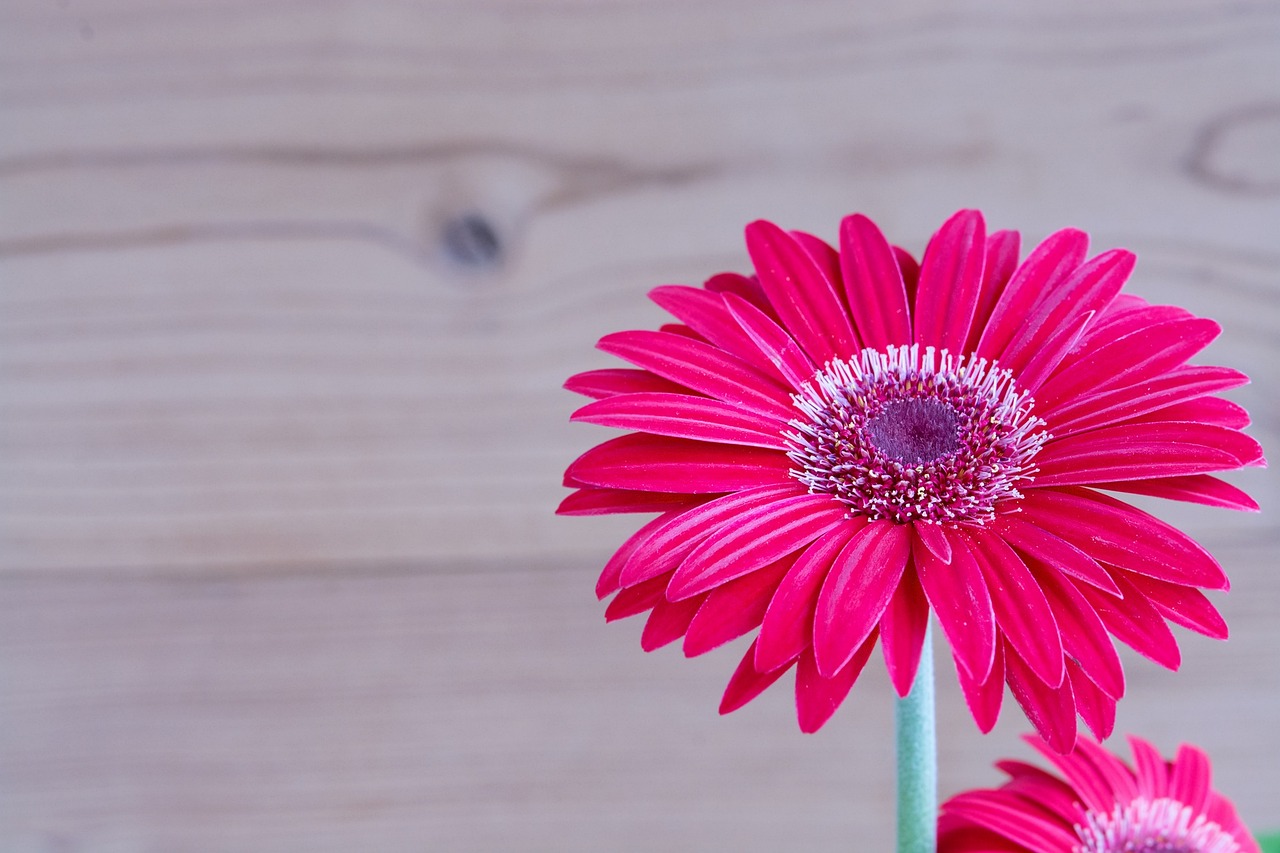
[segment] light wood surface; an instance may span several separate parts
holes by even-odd
[[[842,214],[861,209],[914,251],[953,209],[975,205],[1031,242],[1067,224],[1091,231],[1096,249],[1127,245],[1141,256],[1132,291],[1215,317],[1226,331],[1208,355],[1255,377],[1232,397],[1251,408],[1264,446],[1277,447],[1280,333],[1280,4],[1241,2],[1012,3],[680,2],[201,2],[12,0],[0,7],[0,851],[430,851],[886,850],[892,833],[889,688],[877,668],[823,733],[798,735],[784,689],[723,720],[714,707],[736,659],[731,649],[686,662],[673,650],[643,656],[635,623],[605,627],[591,590],[598,567],[635,521],[554,518],[562,467],[605,432],[566,423],[575,401],[558,387],[569,373],[610,363],[591,346],[602,333],[661,322],[644,291],[745,266],[741,225],[760,216],[831,237]],[[1214,753],[1218,782],[1257,828],[1280,827],[1280,680],[1274,477],[1254,470],[1233,478],[1264,503],[1261,516],[1167,508],[1227,565],[1235,591],[1217,599],[1234,630],[1227,644],[1182,633],[1185,664],[1174,676],[1130,655],[1119,728],[1147,734],[1166,750],[1190,739]],[[1024,724],[1011,708],[990,738],[974,732],[943,663],[943,792],[997,781],[991,761],[1014,752]]]

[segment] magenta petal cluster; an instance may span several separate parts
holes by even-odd
[[[987,233],[981,213],[961,210],[942,225],[918,263],[861,214],[843,220],[838,248],[760,220],[745,230],[755,275],[720,274],[698,287],[659,286],[650,297],[678,321],[658,330],[611,333],[598,346],[632,365],[580,373],[565,386],[592,399],[573,419],[628,431],[584,453],[566,471],[562,514],[657,513],[607,563],[596,587],[611,620],[648,612],[641,643],[647,651],[683,638],[684,653],[694,656],[756,631],[724,694],[721,712],[736,710],[793,669],[800,728],[816,731],[844,699],[879,641],[894,688],[904,696],[912,685],[931,612],[945,633],[971,713],[984,732],[996,723],[1006,685],[1040,734],[1061,753],[1074,747],[1078,715],[1100,739],[1110,733],[1125,681],[1112,636],[1166,667],[1178,667],[1179,651],[1167,621],[1219,639],[1228,629],[1201,589],[1225,590],[1229,583],[1219,564],[1189,536],[1109,493],[1131,493],[1252,511],[1254,501],[1213,474],[1264,462],[1242,407],[1214,395],[1248,381],[1236,370],[1187,363],[1220,332],[1216,323],[1121,292],[1135,257],[1122,249],[1087,257],[1087,235],[1072,229],[1053,234],[1020,260],[1016,232]]]
[[[1133,767],[1083,737],[1070,755],[1060,755],[1035,738],[1027,738],[1056,768],[1061,777],[1026,763],[1010,760],[997,764],[1010,778],[1001,788],[963,792],[943,804],[939,821],[938,853],[1259,853],[1259,847],[1238,816],[1233,805],[1211,787],[1211,765],[1206,755],[1196,747],[1181,745],[1173,761],[1166,761],[1149,742],[1130,736]]]

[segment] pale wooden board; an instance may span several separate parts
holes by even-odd
[[[0,8],[0,699],[0,848],[7,850],[578,849],[852,849],[884,849],[889,825],[883,677],[816,739],[795,735],[782,694],[723,722],[712,711],[731,662],[639,656],[633,626],[600,627],[589,589],[599,564],[633,522],[554,519],[562,466],[603,433],[565,423],[575,402],[557,386],[570,372],[610,363],[590,347],[605,332],[661,322],[645,290],[745,266],[740,226],[761,215],[832,238],[840,215],[863,209],[913,251],[954,208],[974,205],[1033,240],[1068,224],[1141,254],[1133,291],[1216,317],[1226,330],[1208,356],[1251,373],[1256,384],[1233,395],[1255,412],[1257,437],[1275,447],[1280,336],[1280,6],[1274,3],[973,4],[725,3],[14,2]],[[1137,661],[1120,721],[1170,748],[1182,737],[1214,748],[1222,781],[1250,819],[1278,825],[1277,722],[1274,478],[1248,471],[1236,478],[1265,504],[1261,518],[1187,510],[1166,513],[1214,547],[1237,583],[1224,605],[1236,638],[1226,645],[1188,638],[1186,672],[1170,678]],[[978,739],[960,714],[944,735],[945,786],[994,782],[987,766],[1021,730],[1012,713],[994,738]],[[490,223],[502,248],[497,264],[466,266],[440,240],[447,223],[474,213]]]

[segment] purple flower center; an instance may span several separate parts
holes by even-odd
[[[909,464],[933,461],[962,447],[958,437],[959,415],[946,403],[930,398],[912,398],[894,401],[884,405],[878,414],[868,419],[867,430],[874,446],[888,456]]]
[[[1241,847],[1232,835],[1202,814],[1197,815],[1190,806],[1170,798],[1138,798],[1124,806],[1117,805],[1111,813],[1087,812],[1084,817],[1086,823],[1075,827],[1080,842],[1074,853],[1240,853]]]
[[[850,360],[834,360],[793,398],[801,416],[790,422],[788,454],[796,466],[791,473],[813,493],[828,493],[848,506],[852,513],[904,523],[914,520],[984,524],[994,518],[998,502],[1022,498],[1018,487],[1030,482],[1036,470],[1032,460],[1047,438],[1042,421],[1031,413],[1033,402],[1027,393],[1017,389],[1011,373],[985,360],[912,346],[863,351]]]

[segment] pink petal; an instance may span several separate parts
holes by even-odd
[[[665,323],[660,326],[658,330],[660,332],[681,336],[704,344],[709,342],[691,328],[683,324]]]
[[[798,550],[836,526],[849,522],[846,508],[826,495],[820,494],[787,498],[763,507],[745,512],[736,518],[733,526],[715,532],[697,547],[677,570],[667,591],[668,597],[677,600],[704,592]]]
[[[848,523],[835,528],[817,540],[799,556],[780,584],[766,610],[756,645],[756,666],[763,671],[769,671],[792,660],[812,644],[817,596],[834,560],[847,543],[866,523],[865,517],[850,517]]]
[[[565,497],[557,509],[556,514],[570,516],[586,516],[619,513],[638,513],[663,512],[673,509],[683,509],[698,505],[702,501],[691,495],[675,493],[658,493],[641,491],[592,488],[588,487],[579,489]]]
[[[1010,776],[1011,780],[1001,788],[1035,804],[1052,813],[1055,818],[1068,825],[1073,825],[1079,817],[1078,797],[1072,788],[1061,779],[1035,766],[1022,762],[1010,760],[997,761],[995,766]]]
[[[666,574],[650,579],[639,585],[622,589],[610,602],[605,611],[606,622],[611,622],[630,617],[649,610],[664,599],[664,592],[669,578]]]
[[[871,220],[859,213],[846,218],[841,225],[841,260],[845,293],[856,329],[866,347],[883,351],[888,345],[908,345],[912,338],[910,309],[902,273],[892,249],[880,230]]]
[[[930,610],[914,564],[903,573],[897,589],[881,620],[881,641],[883,657],[892,683],[899,697],[906,697],[914,682],[923,647]]]
[[[1115,297],[1133,269],[1136,257],[1126,250],[1116,249],[1101,254],[1082,265],[1063,281],[1046,291],[998,357],[1001,366],[1019,373],[1057,330],[1081,315],[1101,310]]]
[[[797,484],[787,483],[742,491],[721,497],[685,512],[669,514],[663,517],[643,540],[639,540],[621,570],[621,583],[630,586],[675,569],[696,546],[717,531],[737,523],[742,514],[805,493]]]
[[[975,308],[975,315],[965,347],[965,351],[975,350],[990,320],[998,300],[1007,286],[1017,266],[1020,247],[1020,236],[1017,231],[1001,230],[989,235],[986,241],[983,277],[981,289]]]
[[[981,571],[961,539],[952,538],[952,563],[943,563],[921,546],[913,550],[922,587],[960,663],[975,680],[985,680],[994,662],[996,633],[993,605]]]
[[[945,807],[948,814],[961,817],[988,828],[1017,843],[1020,850],[1038,851],[1069,851],[1078,847],[1078,838],[1058,823],[1029,810],[1019,800],[1004,801],[997,791],[969,791],[958,795],[947,802]]]
[[[1069,662],[1067,672],[1077,711],[1093,735],[1101,741],[1109,737],[1114,731],[1116,712],[1116,700],[1105,693],[1073,662]],[[1077,746],[1087,741],[1077,740]]]
[[[793,230],[788,232],[805,251],[822,272],[838,296],[843,290],[842,283],[842,277],[839,254],[837,250],[820,238],[805,232]]]
[[[1180,421],[1205,423],[1233,429],[1242,429],[1250,425],[1251,421],[1247,411],[1240,405],[1225,399],[1213,397],[1201,397],[1153,411],[1129,420],[1133,422]]]
[[[911,553],[910,528],[884,519],[870,523],[855,534],[834,562],[819,594],[815,616],[814,651],[819,671],[826,679],[843,668],[876,627],[898,584]]]
[[[1093,488],[1152,496],[1242,511],[1256,512],[1260,510],[1258,504],[1243,491],[1215,477],[1203,474],[1194,475],[1120,482],[1104,482],[1093,484]]]
[[[1173,584],[1131,573],[1126,575],[1126,579],[1137,588],[1166,619],[1211,638],[1224,640],[1228,638],[1228,625],[1212,604],[1199,590],[1177,584]]]
[[[616,489],[696,494],[721,493],[763,486],[779,485],[789,481],[792,463],[784,453],[775,450],[710,443],[643,434],[630,434],[609,440],[587,451],[568,467],[567,475],[588,485]]]
[[[1212,320],[1201,318],[1184,318],[1149,326],[1144,326],[1121,338],[1111,340],[1091,349],[1035,392],[1037,403],[1043,406],[1053,405],[1081,394],[1122,385],[1127,386],[1183,365],[1220,334],[1220,326]]]
[[[1001,537],[978,529],[973,532],[970,544],[973,557],[982,570],[991,594],[997,624],[1005,637],[1040,680],[1052,687],[1060,686],[1065,675],[1065,668],[1062,638],[1051,608],[1039,584],[1025,563]]]
[[[1014,697],[1037,732],[1052,749],[1060,753],[1069,753],[1074,747],[1077,739],[1076,712],[1070,681],[1064,681],[1060,687],[1050,687],[1040,680],[1011,648],[1006,643],[1006,679]]]
[[[727,685],[719,707],[719,713],[723,715],[733,712],[755,698],[787,672],[790,667],[785,664],[767,672],[757,671],[754,666],[755,646],[754,641],[741,660]]]
[[[1067,229],[1051,235],[1036,247],[1015,271],[992,311],[990,320],[977,346],[977,356],[989,359],[997,358],[1026,322],[1032,308],[1042,293],[1074,271],[1084,259],[1088,242],[1087,235],[1078,230]]]
[[[597,345],[602,351],[615,355],[651,372],[706,395],[756,411],[784,422],[794,416],[788,391],[754,365],[711,345],[674,334],[649,331],[629,331],[606,335]]]
[[[1133,755],[1138,787],[1142,795],[1150,799],[1168,797],[1168,764],[1156,749],[1149,742],[1129,734],[1128,739]]]
[[[957,658],[953,655],[956,666],[957,677],[968,707],[980,731],[985,734],[992,730],[998,719],[1005,687],[1005,672],[1003,643],[997,643],[992,669],[986,679],[978,681],[970,677]]]
[[[633,534],[619,547],[606,564],[596,585],[596,596],[601,600],[621,588],[620,578],[623,567],[639,546],[664,525],[681,514],[684,510],[675,510],[650,521]]]
[[[1175,638],[1158,611],[1143,595],[1124,578],[1124,573],[1117,573],[1117,580],[1125,599],[1118,602],[1087,587],[1077,587],[1097,613],[1111,634],[1144,656],[1166,668],[1176,671],[1180,665],[1180,653]]]
[[[1035,353],[1028,358],[1019,377],[1019,384],[1034,395],[1045,380],[1052,376],[1068,353],[1075,347],[1094,316],[1094,312],[1085,312],[1070,322],[1065,324],[1041,343]]]
[[[920,273],[920,265],[910,253],[901,247],[895,245],[891,246],[903,280],[909,305],[914,304]]]
[[[1047,442],[1037,459],[1039,470],[1035,477],[1036,487],[1090,484],[1091,483],[1191,475],[1237,468],[1261,456],[1260,448],[1254,440],[1234,430],[1208,425],[1176,422],[1123,424]]]
[[[1097,744],[1083,738],[1077,746],[1076,760],[1087,762],[1095,771],[1109,790],[1113,801],[1117,803],[1126,804],[1141,795],[1134,772],[1119,759]]]
[[[1211,772],[1210,763],[1204,752],[1190,745],[1184,744],[1179,747],[1170,772],[1169,781],[1169,797],[1191,807],[1193,813],[1202,812],[1207,802],[1211,784]]]
[[[794,388],[799,388],[814,377],[818,369],[791,336],[756,307],[732,294],[723,296],[727,308],[735,320],[757,347],[762,355],[787,379]]]
[[[781,434],[786,423],[722,401],[682,394],[656,393],[624,394],[596,401],[580,408],[571,416],[571,420],[627,430],[718,443],[732,443],[783,450],[789,449]]]
[[[1103,622],[1092,605],[1071,581],[1061,577],[1057,572],[1037,567],[1033,563],[1032,570],[1055,614],[1065,653],[1074,660],[1095,684],[1108,695],[1117,700],[1124,695],[1125,679],[1121,660]]]
[[[914,521],[912,526],[917,537],[924,546],[939,560],[944,563],[950,563],[952,556],[952,549],[948,535],[941,525],[932,522]]]
[[[759,276],[760,282],[783,323],[815,363],[824,364],[834,358],[846,358],[860,350],[845,309],[831,282],[809,255],[789,234],[771,223],[761,220],[750,224],[746,230],[747,248]]]
[[[1052,530],[1098,561],[1170,582],[1215,589],[1228,589],[1229,583],[1221,568],[1211,555],[1189,537],[1172,526],[1128,504],[1086,489],[1042,490],[1027,490],[1022,503],[1025,518],[1038,526]]]
[[[1025,513],[1012,513],[997,516],[990,528],[1012,545],[1022,554],[1117,596],[1119,592],[1111,575],[1090,556],[1064,539],[1038,525]]]
[[[712,344],[767,372],[774,373],[772,366],[768,366],[758,358],[758,351],[753,343],[726,309],[722,295],[705,289],[676,285],[657,287],[649,293],[650,299],[664,309],[684,322]],[[774,379],[781,379],[781,375],[775,375]]]
[[[915,299],[914,341],[925,346],[931,345],[958,353],[964,348],[974,316],[983,281],[983,266],[985,262],[985,224],[979,211],[965,210],[953,215],[930,240],[923,257],[918,288]]]
[[[1114,794],[1106,779],[1092,763],[1079,754],[1064,754],[1060,751],[1056,751],[1033,737],[1024,736],[1024,740],[1049,760],[1063,775],[1086,809],[1101,814],[1109,813],[1114,809],[1115,799]]]
[[[1203,396],[1247,384],[1248,377],[1230,368],[1187,366],[1152,379],[1138,386],[1124,387],[1081,397],[1056,410],[1042,409],[1039,414],[1048,422],[1048,429],[1058,439],[1101,426],[1120,422]]]
[[[610,368],[579,373],[565,382],[563,387],[568,390],[595,399],[601,399],[619,394],[646,392],[658,392],[679,393],[688,391],[682,385],[657,376],[645,370],[629,368]]]
[[[792,555],[716,588],[707,595],[687,629],[683,649],[685,655],[691,657],[705,653],[743,635],[760,625],[769,603],[783,577],[796,561]],[[688,601],[699,600],[696,596]]]
[[[874,632],[856,652],[848,663],[830,679],[820,674],[811,649],[801,654],[797,667],[795,693],[798,719],[801,730],[806,733],[812,733],[821,728],[845,699],[864,667],[874,647],[877,638]]]
[[[641,646],[644,651],[650,652],[669,644],[684,635],[703,601],[701,596],[678,602],[673,602],[664,598],[655,603],[642,632]]]
[[[702,285],[707,291],[722,295],[731,294],[745,300],[768,315],[771,320],[778,323],[778,318],[757,278],[729,272],[714,275]]]

